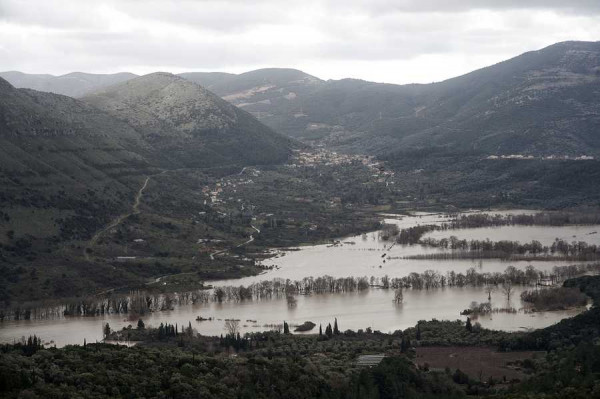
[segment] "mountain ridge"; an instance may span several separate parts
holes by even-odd
[[[335,150],[383,155],[401,150],[441,146],[457,150],[466,147],[488,154],[561,155],[600,155],[600,142],[594,130],[600,119],[596,110],[600,103],[596,94],[600,76],[600,42],[565,41],[540,49],[527,52],[496,64],[436,83],[399,85],[352,79],[331,80],[325,81],[293,68],[266,68],[239,74],[200,72],[184,73],[177,75],[203,85],[216,94],[248,112],[276,131],[309,143],[323,144]]]
[[[209,167],[219,157],[219,162],[250,164],[281,162],[288,158],[292,140],[279,135],[242,110],[234,106],[197,84],[175,75],[163,72],[157,72],[120,83],[85,96],[82,100],[103,111],[133,126],[162,151],[168,153],[175,152],[178,159],[188,167]]]

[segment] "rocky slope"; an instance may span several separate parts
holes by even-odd
[[[152,145],[184,167],[205,167],[235,164],[241,165],[254,164],[265,164],[284,161],[289,155],[292,141],[276,133],[259,122],[249,114],[225,101],[202,87],[181,77],[166,73],[155,73],[134,79],[84,97],[83,100],[95,107],[108,113],[132,126]]]

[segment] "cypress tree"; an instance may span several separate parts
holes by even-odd
[[[290,334],[289,326],[287,322],[284,321],[283,326],[284,334]]]
[[[472,331],[472,326],[471,322],[470,317],[467,317],[466,325],[466,329],[470,332]]]
[[[320,323],[319,328],[319,336],[322,336],[323,335],[322,326]]]
[[[333,332],[335,335],[339,335],[340,333],[339,329],[338,328],[337,318],[335,318]]]
[[[408,336],[404,336],[401,343],[401,353],[405,353],[409,350],[411,345],[410,340]]]
[[[325,334],[326,334],[328,338],[331,338],[333,334],[332,328],[330,322],[326,328]]]

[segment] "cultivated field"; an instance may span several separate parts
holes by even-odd
[[[505,376],[507,381],[515,379],[522,380],[526,375],[521,365],[524,360],[544,356],[544,352],[525,351],[523,352],[498,352],[491,348],[483,347],[458,347],[421,347],[417,348],[417,355],[415,361],[417,365],[422,366],[427,363],[431,369],[441,369],[450,368],[452,372],[457,369],[459,369],[471,377],[486,381],[491,375],[496,381],[503,380]]]

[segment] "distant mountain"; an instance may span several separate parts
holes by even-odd
[[[325,81],[295,69],[268,68],[240,74],[200,72],[183,73],[179,76],[202,86],[249,113],[277,132],[307,142],[322,144],[337,150],[381,155],[415,149],[442,148],[448,151],[472,150],[486,154],[576,155],[581,154],[600,155],[600,135],[596,134],[599,123],[600,42],[562,42],[440,83],[403,85],[384,84],[351,79]],[[108,77],[130,79],[132,74],[100,75],[70,74],[53,80],[65,79],[72,84],[71,91],[79,93],[88,92],[90,77],[104,76],[100,90],[108,86]],[[33,86],[37,81],[45,81],[49,75],[28,75],[12,73],[8,80],[18,85],[49,91],[48,86]]]
[[[265,164],[281,162],[288,158],[293,142],[262,124],[249,114],[225,101],[197,84],[171,74],[159,72],[133,79],[87,96],[83,97],[84,101],[131,125],[155,148],[187,167],[209,167],[221,165],[234,165]]]
[[[80,97],[98,89],[129,80],[138,76],[127,72],[112,74],[94,74],[75,72],[59,76],[44,74],[27,74],[20,72],[10,71],[8,72],[0,72],[0,77],[4,79],[17,88],[27,88],[35,90],[65,95],[73,97]]]
[[[191,81],[200,85],[210,90],[212,86],[219,83],[236,77],[238,75],[228,73],[216,72],[190,72],[188,73],[182,73],[177,75],[181,77]]]
[[[297,70],[279,69],[263,69],[207,82],[212,91],[256,116],[275,130],[296,138],[324,143],[333,148],[350,151],[383,154],[392,151],[441,146],[451,150],[471,149],[492,154],[599,154],[600,136],[597,132],[600,120],[600,43],[586,42],[563,42],[538,51],[529,52],[509,60],[444,82],[422,85],[398,85],[375,83],[351,79],[323,81]]]
[[[414,98],[417,106],[413,119],[422,118],[433,122],[418,132],[409,132],[388,128],[387,133],[392,137],[402,137],[399,144],[403,147],[438,145],[454,148],[471,148],[489,153],[560,154],[600,153],[600,145],[600,43],[566,42],[554,45],[538,51],[529,52],[509,60],[460,77],[426,87]],[[379,134],[372,131],[373,138]]]

